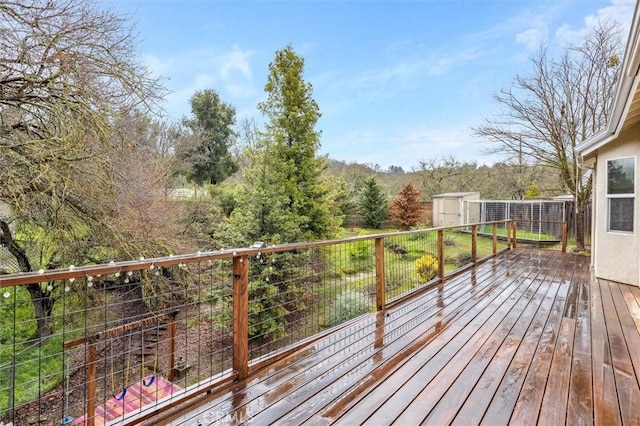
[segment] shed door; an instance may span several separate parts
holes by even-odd
[[[443,211],[442,211],[440,216],[442,220],[443,225],[447,226],[450,225],[457,225],[459,222],[459,210],[460,204],[458,198],[449,198],[447,199],[443,199],[442,206]]]

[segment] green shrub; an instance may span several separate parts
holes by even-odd
[[[367,298],[360,292],[347,291],[337,296],[333,304],[333,308],[328,322],[330,326],[337,325],[370,311],[370,304]]]
[[[409,253],[409,251],[407,248],[400,244],[392,242],[386,242],[385,244],[389,251],[390,251],[396,254],[403,256]]]
[[[336,269],[340,271],[340,273],[349,275],[367,270],[373,268],[373,251],[372,249],[373,245],[372,241],[366,240],[348,243],[345,247],[346,256],[336,256]]]
[[[445,232],[444,235],[444,245],[447,247],[452,247],[456,246],[456,241],[454,237],[449,233]]]
[[[426,282],[430,280],[435,277],[438,273],[438,261],[436,257],[430,254],[426,254],[418,259],[415,263],[415,267],[414,269],[416,273],[422,281]]]
[[[275,339],[286,336],[285,323],[284,317],[289,313],[281,304],[278,298],[279,290],[277,286],[264,282],[251,281],[249,285],[249,336],[251,339],[259,337],[268,340]]]
[[[458,255],[455,263],[457,267],[461,267],[466,265],[470,263],[471,262],[472,256],[470,252],[460,252]]]
[[[350,244],[348,249],[348,253],[351,260],[357,262],[361,262],[365,261],[369,259],[371,255],[370,249],[371,243],[370,241],[357,241],[357,242]]]

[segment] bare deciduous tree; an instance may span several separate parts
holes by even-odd
[[[475,191],[480,191],[482,182],[477,179],[477,164],[474,162],[462,162],[451,156],[427,160],[420,160],[417,170],[421,179],[420,183],[421,191],[426,199],[430,199],[435,195],[446,192]]]
[[[533,67],[529,75],[515,77],[511,86],[496,93],[493,98],[503,107],[503,113],[499,118],[488,120],[474,131],[477,136],[485,138],[493,143],[492,153],[501,153],[518,160],[536,162],[547,165],[558,171],[564,190],[576,195],[578,213],[576,243],[579,250],[584,250],[583,214],[591,191],[590,176],[584,176],[582,171],[578,168],[575,147],[588,137],[603,128],[606,122],[618,77],[618,65],[622,46],[617,24],[601,21],[585,38],[582,44],[568,48],[558,61],[551,58],[547,49],[543,47],[531,61]]]
[[[24,0],[0,2],[0,200],[10,206],[11,215],[0,218],[0,240],[16,258],[23,272],[85,260],[100,242],[109,239],[115,246],[126,241],[106,218],[118,216],[118,189],[117,168],[123,165],[115,159],[127,157],[124,153],[138,143],[123,133],[117,139],[119,117],[151,110],[164,93],[161,86],[137,59],[135,39],[125,18],[103,9],[90,0]],[[35,285],[28,286],[35,310],[39,336],[44,337],[51,332],[47,320],[55,299],[55,287]],[[21,230],[22,239],[14,237],[10,224]],[[121,144],[113,143],[117,140],[128,140]]]

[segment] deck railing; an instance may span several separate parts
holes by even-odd
[[[268,246],[258,242],[249,248],[228,249],[182,255],[1,276],[0,321],[0,419],[6,422],[48,424],[94,424],[112,421],[139,422],[162,410],[197,401],[213,389],[242,378],[368,312],[383,309],[423,289],[441,283],[446,277],[515,245],[520,224],[510,221],[496,222],[352,237],[338,240]],[[566,223],[562,235],[562,250],[566,249]]]

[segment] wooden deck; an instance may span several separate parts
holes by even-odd
[[[175,425],[236,424],[372,424],[486,425],[525,424],[557,425],[561,424],[640,425],[640,289],[590,278],[588,257],[556,252],[524,249],[510,251],[454,278],[415,299],[387,311],[369,315],[240,383],[235,384],[187,414],[163,419]]]

